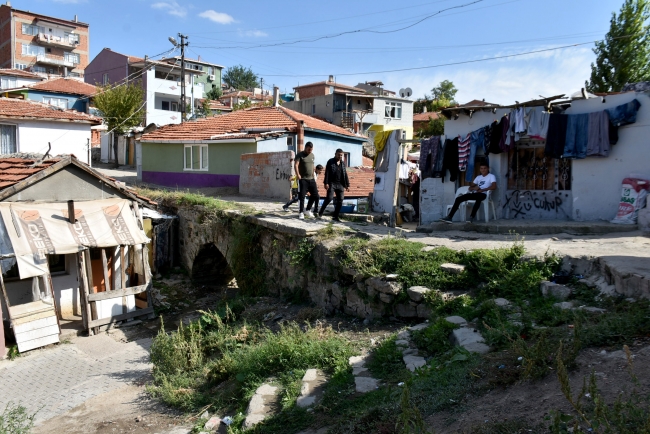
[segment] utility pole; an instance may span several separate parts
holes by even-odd
[[[260,86],[262,97],[263,100],[264,91],[263,88],[263,78],[260,78]]]
[[[185,48],[190,42],[185,42],[188,36],[178,33],[180,39],[181,57],[181,123],[185,122],[186,112],[186,97],[185,74]]]

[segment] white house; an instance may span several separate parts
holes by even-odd
[[[45,79],[45,78],[34,73],[22,70],[12,69],[0,69],[0,89],[5,90],[26,87],[37,83]]]
[[[17,152],[26,153],[46,153],[50,147],[49,154],[53,156],[61,154],[73,154],[82,162],[90,164],[91,127],[101,124],[101,118],[72,110],[65,110],[42,103],[12,98],[0,98],[0,155],[12,154]]]

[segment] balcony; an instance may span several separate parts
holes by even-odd
[[[74,49],[80,44],[76,41],[72,41],[67,38],[58,36],[48,35],[39,32],[38,38],[38,42],[45,45],[60,47],[65,48],[69,48]]]
[[[159,94],[163,94],[177,96],[181,96],[181,83],[178,81],[167,80],[158,78],[154,78],[150,88],[148,85],[148,90]],[[194,98],[203,98],[203,87],[196,85],[194,87]],[[186,83],[186,96],[189,98],[192,94],[192,88],[189,83]]]
[[[59,58],[49,57],[43,54],[38,54],[36,57],[36,62],[42,64],[67,67],[74,68],[76,64],[63,58]]]
[[[151,109],[147,110],[146,121],[147,124],[154,123],[158,125],[177,124],[181,122],[181,112],[170,111],[157,109]]]

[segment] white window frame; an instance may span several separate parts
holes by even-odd
[[[208,145],[184,145],[183,154],[183,171],[209,171],[208,163],[209,159],[208,150]],[[193,165],[193,160],[192,155],[194,151],[193,148],[198,148],[199,156],[199,167],[194,169]],[[187,161],[187,150],[190,149],[190,162]]]
[[[385,113],[383,117],[393,119],[401,119],[402,111],[402,102],[388,102],[388,100],[385,104]]]
[[[64,98],[48,97],[43,97],[43,103],[57,107],[68,110],[68,100]]]
[[[210,66],[209,67],[208,65],[207,70],[208,75],[214,75],[214,68]]]
[[[47,68],[40,66],[31,66],[31,69],[30,67],[31,72],[40,73],[47,73]]]
[[[3,89],[9,89],[16,88],[17,86],[17,81],[16,77],[4,76],[0,78],[0,88]]]
[[[64,32],[64,37],[65,41],[71,44],[78,44],[79,42],[79,34],[68,32]]]
[[[33,24],[29,24],[23,23],[22,26],[22,33],[25,35],[38,36],[40,32],[41,33],[44,33],[45,30],[44,27],[38,26]]]
[[[102,80],[103,84],[103,85],[107,85],[109,82],[109,74],[104,72]]]
[[[22,44],[22,49],[21,54],[25,56],[32,56],[45,55],[45,47],[35,46],[37,45],[26,44]]]
[[[0,124],[1,127],[13,127],[14,129],[14,142],[13,146],[14,148],[12,153],[19,152],[20,152],[18,145],[19,140],[18,137],[18,129],[16,124],[15,124],[4,123]],[[2,149],[0,146],[0,153],[2,153]]]
[[[71,62],[72,64],[76,65],[80,63],[80,56],[78,53],[66,52],[65,51],[64,56],[65,61]]]
[[[15,65],[15,69],[22,70],[23,70],[27,69],[27,65],[25,64],[20,63],[16,63]]]

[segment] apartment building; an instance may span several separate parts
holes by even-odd
[[[10,1],[0,6],[0,68],[10,68],[29,71],[44,76],[54,76],[83,77],[85,69],[89,61],[89,24],[79,22],[76,16],[70,20],[51,17],[27,11],[12,8]]]

